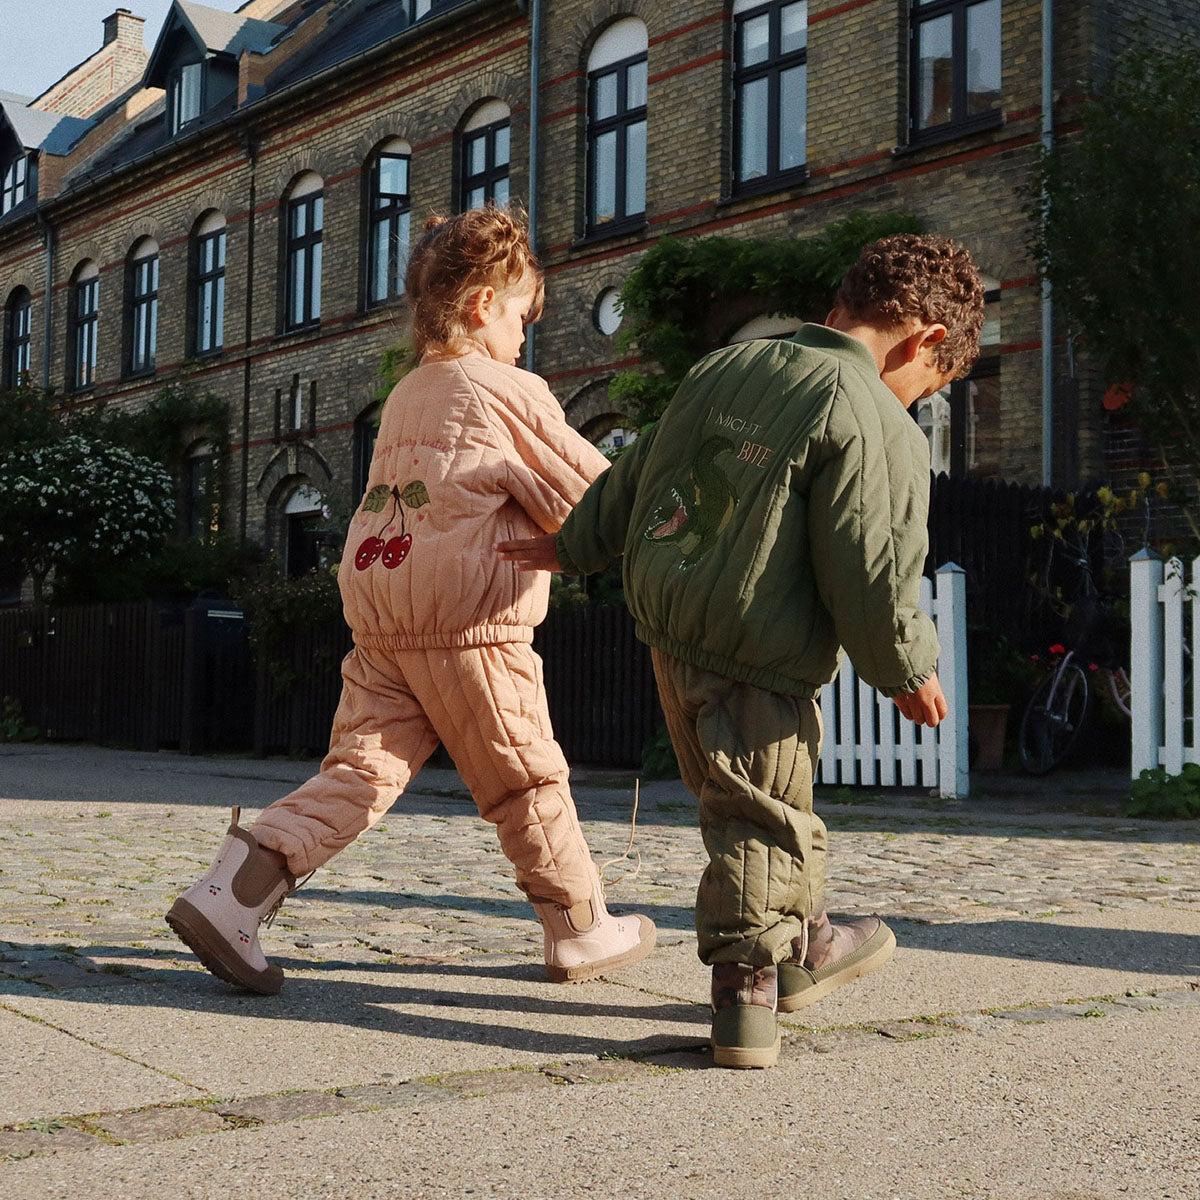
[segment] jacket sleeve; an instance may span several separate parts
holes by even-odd
[[[541,378],[529,375],[509,398],[487,396],[489,416],[507,466],[504,487],[545,533],[556,533],[590,483],[608,469],[609,461],[599,450],[568,425],[561,407]]]
[[[641,434],[607,471],[592,483],[559,532],[556,544],[559,563],[566,574],[580,575],[599,571],[623,553],[642,468],[653,442],[658,426],[653,426]]]
[[[887,697],[918,689],[935,671],[939,648],[932,619],[919,608],[920,583],[927,550],[928,462],[922,463],[913,442],[906,437],[864,436],[863,429],[827,441],[810,491],[809,532],[818,592],[834,623],[835,632],[860,677]]]

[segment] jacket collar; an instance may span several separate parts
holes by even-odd
[[[850,360],[861,369],[878,377],[879,369],[874,357],[863,342],[849,335],[819,323],[805,323],[789,340],[805,346],[830,352]]]

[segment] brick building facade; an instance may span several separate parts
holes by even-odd
[[[1043,469],[1042,299],[1026,249],[1029,187],[1042,137],[1042,0],[250,0],[233,15],[179,0],[150,51],[140,47],[140,19],[121,9],[106,21],[104,49],[32,102],[0,92],[0,268],[5,386],[22,373],[79,401],[136,406],[178,379],[228,402],[232,442],[225,524],[305,565],[312,551],[304,532],[353,507],[378,414],[379,360],[404,334],[403,245],[428,213],[509,196],[530,208],[548,278],[547,312],[534,337],[533,367],[548,378],[573,424],[597,439],[623,424],[607,386],[622,361],[613,344],[613,292],[661,235],[804,236],[853,211],[906,210],[968,245],[991,283],[985,357],[976,376],[920,412],[940,468],[1037,481]],[[1161,32],[1200,24],[1189,0],[1060,0],[1054,7],[1054,134],[1069,133],[1085,79],[1101,80],[1139,14]],[[1095,389],[1059,335],[1054,355],[1053,474],[1060,482],[1103,472],[1105,428]],[[196,443],[196,470],[205,470],[206,445]]]

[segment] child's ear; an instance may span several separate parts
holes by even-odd
[[[490,322],[492,315],[492,307],[496,297],[495,289],[489,285],[479,289],[472,295],[469,306],[469,313],[479,325],[484,326]]]

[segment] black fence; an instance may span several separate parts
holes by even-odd
[[[50,610],[0,610],[0,700],[15,699],[27,721],[48,738],[125,745],[144,749],[177,748],[188,754],[215,751],[322,754],[340,691],[339,664],[352,643],[343,622],[298,631],[280,685],[253,662],[244,615],[234,607],[199,601],[187,607],[143,603]],[[572,763],[624,767],[640,765],[644,745],[661,720],[648,650],[634,637],[632,620],[624,608],[555,609],[536,633],[535,648],[544,659],[547,696],[556,735]],[[1042,637],[1040,597],[1029,581],[1035,554],[1029,530],[1043,518],[1051,494],[1039,488],[940,476],[932,484],[928,570],[952,560],[967,572],[968,623],[1033,645]]]
[[[139,602],[39,611],[28,609],[0,611],[0,700],[16,700],[26,721],[48,738],[130,746],[142,749],[177,748],[188,754],[215,751],[323,754],[340,691],[340,661],[352,643],[343,622],[300,630],[291,644],[287,686],[274,683],[253,659],[242,612],[220,604],[196,604],[184,609]],[[623,767],[640,765],[644,743],[658,725],[659,713],[648,652],[634,637],[632,620],[624,609],[556,610],[538,631],[535,647],[546,659],[546,685],[555,733],[572,763]]]

